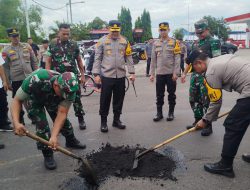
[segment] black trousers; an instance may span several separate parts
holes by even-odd
[[[173,108],[175,106],[176,102],[176,94],[175,96],[176,88],[176,81],[173,81],[172,78],[173,75],[172,74],[168,74],[166,75],[157,75],[156,78],[156,94],[157,98],[156,103],[157,107],[159,107],[163,106],[164,102],[165,90],[165,86],[167,86],[168,98],[168,100],[169,106]]]
[[[8,108],[7,95],[4,89],[5,88],[0,88],[0,126],[3,125],[7,124],[6,123],[6,122],[8,115],[8,110],[9,110]]]
[[[147,61],[146,74],[148,75],[150,70],[151,58],[148,58]]]
[[[108,116],[109,112],[110,105],[112,96],[113,94],[113,111],[114,115],[120,115],[122,112],[123,103],[125,94],[125,77],[123,78],[112,78],[102,77],[102,83],[100,101],[100,110],[99,112],[101,116]]]
[[[245,98],[243,99],[239,99],[236,104],[233,108],[224,122],[225,130],[222,153],[221,155],[223,160],[229,164],[230,165],[232,164],[235,156],[237,152],[242,139],[250,123],[250,98]]]
[[[185,62],[184,58],[184,54],[181,54],[181,59],[180,60],[181,62],[180,63],[181,73],[183,73],[185,69],[184,66],[184,62]]]
[[[23,81],[12,81],[12,98],[14,98],[18,89],[21,87]],[[22,107],[21,111],[20,116],[20,121],[23,121],[24,112]]]

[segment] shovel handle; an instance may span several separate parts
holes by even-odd
[[[156,145],[156,146],[142,152],[135,157],[138,158],[139,158],[144,155],[148,153],[149,152],[155,151],[154,150],[159,148],[177,139],[178,138],[179,138],[187,134],[196,130],[196,127],[194,127],[181,133],[169,139],[168,139],[160,144]]]
[[[194,127],[190,129],[178,134],[175,136],[169,139],[168,139],[160,144],[159,144],[152,148],[152,150],[158,149],[159,148],[177,139],[187,134],[196,130],[196,127]]]
[[[26,132],[26,136],[31,138],[32,139],[44,144],[48,146],[52,146],[53,145],[46,140],[36,135],[29,132]],[[80,160],[78,159],[82,159],[68,150],[60,146],[59,146],[55,149],[71,157]]]

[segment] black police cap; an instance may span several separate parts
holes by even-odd
[[[15,37],[19,35],[19,33],[18,29],[14,28],[8,28],[6,31],[9,37]]]
[[[188,56],[186,60],[187,65],[188,64],[192,64],[193,65],[195,60],[200,56],[204,56],[208,57],[207,54],[205,54],[202,50],[198,49],[196,49],[192,51]]]
[[[159,29],[167,30],[169,27],[169,23],[167,22],[163,22],[159,24]]]
[[[113,20],[109,21],[109,26],[112,27],[120,27],[121,26],[121,22],[117,20]]]

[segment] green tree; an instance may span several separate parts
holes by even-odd
[[[228,39],[228,29],[225,22],[223,18],[216,18],[209,15],[208,16],[204,16],[203,18],[208,20],[208,27],[209,25],[210,32],[212,36],[216,35],[219,38],[224,40],[224,41]]]
[[[86,40],[90,39],[90,36],[89,29],[86,24],[78,23],[80,24],[75,24],[71,25],[71,38],[74,40],[78,41],[82,40]],[[51,31],[49,35],[49,38],[52,39],[56,38],[57,35],[59,31],[59,25],[62,24],[61,22],[57,21],[55,21],[55,25],[57,26],[50,27],[50,31]]]
[[[101,18],[97,17],[95,17],[93,21],[88,24],[88,28],[91,30],[96,29],[101,29],[107,27],[108,23],[107,25],[107,22],[103,21]]]
[[[81,24],[75,24],[71,26],[71,33],[72,39],[76,40],[77,41],[84,40],[88,40],[90,39],[90,35],[89,30],[87,27],[87,24],[83,24],[79,23]]]
[[[183,39],[184,35],[182,29],[176,29],[173,33],[174,38],[177,39]]]
[[[151,21],[150,13],[146,10],[144,8],[144,10],[139,20],[139,18],[138,18],[135,24],[137,26],[141,26],[139,27],[143,29],[142,42],[146,41],[151,38],[152,38],[152,34]]]
[[[25,13],[24,8],[21,2],[23,1],[19,0],[0,0],[0,21],[1,25],[0,30],[0,38],[2,38],[4,33],[5,35],[4,39],[5,38],[7,38],[6,29],[11,27],[15,27],[19,29],[20,33],[21,41],[27,42],[27,31],[26,26]],[[42,24],[42,20],[41,16],[42,14],[42,10],[39,6],[33,5],[31,5],[28,11],[30,22],[31,37],[33,38],[35,42],[40,42],[42,38],[43,36],[44,38],[44,32],[41,26]]]
[[[138,17],[135,22],[135,28],[142,28],[142,26],[141,17]]]
[[[133,42],[132,24],[132,19],[131,15],[130,10],[125,8],[126,7],[122,7],[121,9],[121,13],[118,14],[118,19],[121,23],[121,34],[127,38],[130,42]]]

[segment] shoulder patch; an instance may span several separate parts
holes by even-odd
[[[175,41],[174,54],[181,54],[181,49],[180,42],[177,40]]]
[[[132,50],[129,42],[127,43],[126,52],[126,56],[128,56],[132,55]]]
[[[206,80],[207,79],[204,79],[204,83],[206,87],[208,92],[208,96],[210,100],[210,102],[216,102],[220,100],[221,100],[222,96],[222,90],[220,89],[216,89],[211,87]]]

